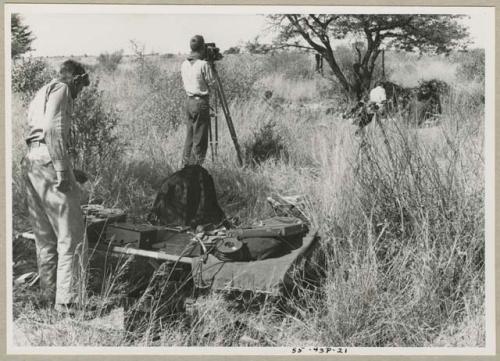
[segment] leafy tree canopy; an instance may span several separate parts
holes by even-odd
[[[335,76],[346,91],[358,95],[369,88],[376,61],[383,48],[407,51],[416,51],[448,54],[454,48],[467,46],[468,31],[458,20],[464,16],[458,15],[431,15],[416,14],[402,15],[398,14],[390,15],[374,15],[356,14],[350,15],[328,14],[279,14],[267,16],[278,34],[275,40],[277,45],[311,49],[321,54],[326,60]],[[356,78],[355,82],[349,82],[339,66],[332,41],[344,39],[353,40],[356,54],[358,61],[353,65]]]
[[[11,15],[11,58],[15,59],[29,51],[34,50],[30,47],[35,38],[27,25],[23,25],[20,15],[15,13]]]

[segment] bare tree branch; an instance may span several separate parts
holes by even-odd
[[[325,48],[318,44],[312,40],[307,32],[305,32],[298,22],[297,16],[295,15],[286,15],[286,16],[296,29],[309,44],[317,51],[321,53],[325,52]]]

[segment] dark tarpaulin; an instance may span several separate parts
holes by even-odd
[[[302,245],[284,256],[262,260],[245,262],[228,262],[222,261],[211,254],[198,257],[193,260],[193,278],[197,287],[209,287],[215,290],[234,290],[260,292],[267,293],[275,296],[279,295],[293,266],[301,259],[309,254],[314,245],[318,243],[319,238],[316,230],[309,232],[303,239]]]

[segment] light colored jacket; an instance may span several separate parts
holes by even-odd
[[[57,80],[52,80],[50,83],[42,87],[36,94],[29,107],[28,114],[28,134],[26,138],[26,142],[35,141],[44,141],[46,145],[55,170],[57,172],[62,172],[71,169],[70,159],[68,152],[68,145],[71,122],[71,117],[73,106],[73,102],[68,85]]]

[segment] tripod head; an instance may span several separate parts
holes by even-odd
[[[205,60],[211,63],[221,60],[223,56],[220,52],[220,50],[216,45],[215,43],[205,43],[205,47],[204,51],[205,55]]]

